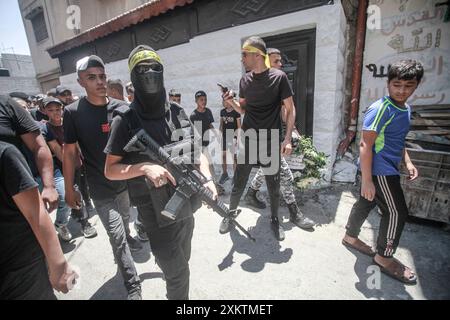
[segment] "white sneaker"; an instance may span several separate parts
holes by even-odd
[[[62,226],[55,225],[55,228],[62,240],[68,242],[71,240],[72,240],[72,235],[68,229],[66,225]]]

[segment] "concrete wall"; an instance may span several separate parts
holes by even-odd
[[[221,107],[221,98],[216,83],[220,82],[227,86],[236,90],[243,72],[241,63],[240,50],[242,41],[253,35],[258,35],[263,37],[312,28],[316,28],[316,52],[314,110],[314,136],[316,147],[330,156],[330,165],[334,162],[335,152],[342,129],[341,121],[343,96],[345,36],[346,23],[343,11],[339,0],[334,4],[297,12],[219,31],[194,38],[188,43],[158,51],[165,64],[165,77],[167,89],[175,88],[181,91],[183,105],[189,114],[195,107],[194,93],[201,89],[206,91],[209,96],[209,106],[212,110],[216,121],[218,121]],[[125,82],[129,81],[129,74],[126,59],[106,65],[109,78],[119,78]],[[76,80],[76,74],[72,74],[61,77],[61,82],[70,87],[78,94],[83,94]],[[218,122],[214,125],[218,129]]]
[[[39,93],[40,90],[39,85],[35,77],[36,74],[31,57],[26,55],[2,54],[0,57],[0,64],[3,68],[8,69],[10,73],[10,77],[0,77],[0,94],[6,94],[17,91],[23,92],[31,94]]]
[[[408,101],[413,105],[450,104],[450,24],[443,21],[446,6],[436,8],[435,4],[441,2],[436,0],[419,0],[397,1],[371,1],[371,5],[376,5],[380,8],[381,18],[381,29],[367,30],[364,58],[364,66],[375,63],[378,74],[382,65],[387,73],[388,65],[400,59],[409,58],[419,60],[424,64],[425,76],[418,89]],[[371,103],[387,94],[386,78],[373,77],[373,73],[365,66],[363,72],[359,124],[361,125],[363,118],[363,113]],[[369,24],[373,16],[369,15]]]

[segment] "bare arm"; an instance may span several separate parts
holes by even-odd
[[[70,279],[77,276],[70,268],[64,256],[52,222],[48,214],[45,209],[44,204],[37,188],[33,188],[13,196],[13,200],[28,222],[39,243],[43,251],[47,261],[50,275],[50,282],[55,289],[64,293],[68,293],[68,283]]]
[[[216,201],[218,197],[218,193],[215,185],[213,181],[212,182],[212,175],[210,169],[210,165],[207,157],[203,154],[201,154],[200,161],[200,172],[204,175],[209,179],[211,179],[205,186],[213,193],[213,197]]]
[[[234,96],[232,91],[229,91],[223,95],[224,103],[233,107],[237,112],[241,114],[245,114],[245,110],[244,108],[246,104],[246,103],[245,99],[241,98],[240,97],[239,102],[234,99]]]
[[[42,198],[47,208],[50,212],[56,209],[58,205],[58,195],[55,187],[53,170],[54,172],[52,155],[42,135],[36,131],[21,135],[21,139],[27,147],[33,154],[43,185]]]
[[[63,162],[63,150],[60,144],[55,140],[47,142],[47,143],[52,153],[56,156],[59,161]]]
[[[413,164],[408,153],[406,149],[405,148],[403,153],[404,155],[404,161],[409,174],[409,180],[412,181],[416,179],[417,179],[419,174],[417,169]]]
[[[75,191],[74,187],[75,183],[75,175],[76,165],[78,162],[79,153],[77,143],[73,144],[64,144],[63,151],[63,170],[65,186],[65,195],[66,203],[72,208],[77,209],[81,209],[81,195]]]
[[[282,150],[281,150],[283,154],[290,155],[292,152],[292,146],[291,142],[292,138],[292,133],[295,123],[295,108],[292,96],[282,101],[285,109],[286,115],[286,136],[284,137],[284,141],[282,145]]]
[[[159,183],[161,179],[169,180],[175,187],[176,183],[175,178],[164,168],[158,165],[153,164],[148,162],[132,165],[121,164],[123,157],[108,154],[106,159],[105,168],[105,177],[111,180],[126,180],[142,176],[144,176],[151,180],[153,184],[157,187],[161,186]]]
[[[362,176],[361,195],[368,200],[371,201],[375,198],[375,189],[372,178],[373,146],[375,142],[378,135],[376,131],[363,131],[360,143],[360,163]]]

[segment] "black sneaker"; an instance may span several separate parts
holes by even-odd
[[[128,300],[142,300],[141,288],[139,287],[140,288],[130,290],[128,293],[127,301]]]
[[[89,239],[97,236],[97,232],[95,228],[89,223],[90,222],[86,220],[81,222],[82,228],[82,232],[85,238]]]
[[[227,173],[223,173],[225,174],[222,174],[219,180],[219,184],[223,184],[230,179],[229,175]]]
[[[283,241],[285,238],[285,234],[284,230],[282,226],[279,222],[278,218],[271,218],[271,228],[274,233],[275,236],[278,241]]]
[[[127,236],[127,242],[129,246],[131,251],[138,251],[142,249],[143,247],[141,243],[137,240],[130,236]]]
[[[231,229],[230,218],[227,217],[222,220],[222,221],[219,228],[219,232],[220,234],[224,234],[228,233]]]
[[[254,207],[258,209],[264,209],[267,207],[265,202],[259,199],[258,200],[257,193],[259,191],[252,189],[254,188],[249,187],[247,192],[244,198],[247,204]]]
[[[136,231],[136,236],[140,242],[145,242],[149,241],[147,233],[143,230],[143,228],[138,225],[139,224],[134,223],[134,227]]]

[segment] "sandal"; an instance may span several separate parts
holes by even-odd
[[[379,267],[382,272],[396,280],[400,281],[405,284],[410,285],[415,285],[417,282],[417,277],[415,273],[409,268],[404,265],[399,261],[397,259],[393,258],[393,259],[389,264],[388,266],[383,266],[378,263],[373,258],[373,263]],[[411,277],[407,278],[405,275],[405,271],[407,271],[408,269],[409,273],[410,271]]]
[[[351,244],[343,239],[342,242],[343,245],[351,249],[354,249],[363,254],[373,257],[377,254],[373,251],[372,248],[359,239],[353,244]]]

